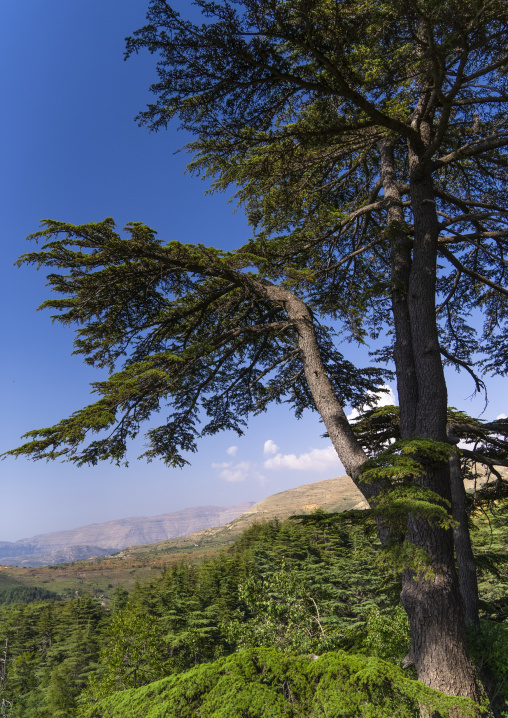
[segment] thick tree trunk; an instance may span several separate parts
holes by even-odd
[[[474,674],[466,652],[464,617],[455,567],[452,532],[432,527],[425,521],[410,520],[408,528],[408,539],[427,553],[431,560],[433,577],[416,576],[408,571],[404,575],[401,599],[408,614],[411,631],[411,657],[417,669],[419,679],[428,685],[451,695],[466,696],[479,700]],[[429,273],[426,263],[429,256],[420,257],[418,262],[408,262],[408,245],[399,234],[395,239],[404,255],[394,265],[400,271],[395,292],[398,309],[394,311],[396,331],[402,326],[403,343],[397,347],[397,375],[400,398],[410,405],[400,423],[404,437],[424,437],[446,442],[446,392],[435,323],[434,294],[432,260]],[[335,449],[346,470],[369,501],[379,494],[380,486],[361,483],[360,469],[367,457],[355,437],[330,381],[320,355],[311,312],[304,302],[287,290],[273,285],[264,285],[261,290],[271,299],[282,305],[297,328],[305,375],[317,409],[323,420]],[[444,465],[421,480],[423,484],[447,500],[451,500],[448,465]],[[413,331],[416,322],[422,323],[418,332]],[[433,322],[428,307],[432,298]],[[406,290],[402,284],[405,275],[408,283]],[[412,270],[407,277],[408,265]],[[432,287],[425,286],[430,280]]]
[[[396,340],[394,348],[394,360],[396,367],[400,417],[401,423],[410,434],[416,425],[416,411],[418,396],[418,383],[413,358],[413,344],[411,322],[408,301],[408,291],[412,262],[412,240],[408,235],[401,196],[394,167],[393,148],[393,141],[386,139],[377,144],[380,154],[381,176],[387,209],[387,227],[391,248],[391,290],[392,310],[396,332]]]
[[[431,559],[433,576],[425,578],[423,574],[417,575],[410,571],[404,572],[401,599],[408,616],[411,634],[411,646],[409,655],[416,667],[419,680],[431,687],[451,695],[466,696],[478,701],[478,691],[473,670],[467,655],[466,648],[463,611],[453,556],[453,539],[452,532],[429,526],[427,522],[413,519],[409,523],[408,540],[424,550]],[[437,477],[433,474],[429,483],[431,489]]]
[[[397,212],[397,188],[394,181],[393,164],[388,154],[381,151],[382,177],[391,196],[393,220],[397,220],[391,240],[393,257],[392,264],[392,296],[396,341],[395,358],[400,409],[401,438],[426,438],[446,443],[447,393],[440,353],[435,312],[435,293],[438,228],[431,176],[418,163],[418,155],[410,147],[411,167],[411,202],[414,220],[414,234],[412,253],[409,258],[407,247],[400,236],[401,225]],[[410,660],[416,665],[418,678],[431,687],[452,695],[465,696],[478,700],[479,696],[473,669],[467,654],[464,617],[455,565],[452,532],[430,526],[426,521],[409,518],[407,539],[417,547],[424,550],[430,559],[433,575],[429,578],[406,571],[403,576],[402,603],[408,615],[411,632]],[[420,479],[420,483],[445,499],[452,501],[448,465],[441,465]]]

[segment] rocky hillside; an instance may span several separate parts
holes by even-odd
[[[120,585],[130,590],[137,580],[147,580],[155,575],[154,571],[159,571],[182,560],[200,560],[212,556],[232,544],[238,535],[253,522],[278,518],[282,519],[292,515],[311,513],[317,508],[332,512],[366,508],[367,502],[348,477],[339,477],[302,486],[273,495],[254,505],[250,504],[245,505],[245,511],[225,525],[206,528],[188,535],[142,545],[133,545],[114,555],[110,555],[79,560],[74,547],[67,549],[71,554],[67,559],[63,558],[64,548],[57,559],[59,565],[46,565],[49,561],[32,568],[22,562],[29,556],[24,556],[15,564],[5,565],[5,559],[0,558],[0,591],[18,587],[36,587],[45,588],[65,596],[86,592],[102,598],[110,598],[115,587]],[[474,482],[465,483],[468,491],[474,491]],[[0,544],[0,549],[13,545],[5,542]],[[477,486],[486,480],[480,476],[476,482]],[[228,509],[241,510],[240,506]]]
[[[368,508],[368,503],[349,477],[341,476],[300,486],[271,496],[255,504],[227,525],[208,528],[183,537],[160,542],[155,546],[134,546],[123,551],[120,557],[127,555],[141,555],[148,551],[153,552],[155,550],[161,555],[188,548],[203,547],[214,544],[220,547],[230,543],[255,521],[271,520],[276,518],[283,519],[300,514],[310,514],[319,508],[329,512],[339,512],[355,509]]]
[[[291,515],[311,513],[318,508],[331,512],[367,508],[367,503],[348,477],[343,476],[297,487],[271,496],[254,505],[247,502],[244,512],[239,515],[242,505],[223,510],[218,518],[225,519],[226,511],[237,512],[235,518],[225,525],[218,525],[186,535],[157,542],[131,546],[114,555],[99,556],[78,560],[75,547],[68,548],[70,563],[62,562],[64,548],[57,556],[58,565],[47,565],[47,561],[30,568],[28,555],[18,557],[17,562],[5,566],[5,559],[0,558],[0,590],[23,586],[45,588],[64,596],[85,592],[102,597],[110,597],[114,587],[120,585],[129,590],[137,580],[146,580],[155,575],[153,571],[159,571],[182,560],[199,560],[214,555],[231,544],[242,531],[254,522],[278,518],[283,519]]]
[[[153,517],[134,517],[85,526],[75,529],[39,535],[15,542],[0,542],[0,564],[16,566],[37,566],[67,562],[93,557],[110,555],[132,545],[150,544],[186,535],[204,529],[228,524],[253,506],[253,502],[246,502],[238,505],[226,507],[208,506],[186,509]]]

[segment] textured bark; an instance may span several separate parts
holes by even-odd
[[[357,440],[332,385],[322,361],[314,329],[314,324],[311,312],[304,302],[290,292],[278,287],[271,286],[266,288],[267,294],[283,305],[289,317],[297,328],[299,347],[301,352],[305,376],[317,410],[322,418],[333,445],[348,474],[355,482],[368,501],[380,490],[371,484],[363,484],[358,480],[361,466],[368,458]]]
[[[403,577],[402,603],[408,615],[411,631],[411,661],[415,664],[419,679],[431,687],[452,695],[465,696],[478,700],[478,692],[473,669],[467,655],[464,618],[455,563],[452,531],[433,528],[426,522],[412,519],[408,526],[408,539],[428,553],[432,563],[433,577],[426,579],[406,571]],[[401,234],[401,227],[396,225],[393,242],[400,250],[400,261],[396,259],[394,265],[398,281],[393,291],[397,347],[397,375],[399,395],[412,405],[401,420],[402,437],[423,437],[446,442],[446,387],[441,363],[435,318],[433,267],[435,272],[436,248],[424,246],[417,261],[408,261],[408,246]],[[297,330],[305,375],[317,409],[323,420],[333,445],[346,470],[369,501],[374,499],[381,487],[359,481],[360,469],[367,457],[357,441],[324,367],[315,334],[312,314],[304,302],[287,290],[271,285],[263,285],[261,292],[283,306]],[[421,483],[447,500],[451,500],[449,466],[443,465],[424,477]],[[426,238],[428,244],[435,240],[431,229]],[[397,199],[393,196],[394,218],[397,211]],[[403,286],[404,277],[408,283],[408,292]],[[403,339],[399,344],[399,332]]]
[[[466,623],[479,626],[479,602],[476,564],[472,548],[468,524],[468,519],[466,511],[466,497],[459,457],[453,453],[449,460],[450,468],[451,491],[452,499],[452,515],[457,525],[453,528],[455,551],[459,573],[459,582],[461,598],[463,603]]]
[[[396,340],[394,350],[394,360],[396,369],[401,423],[410,434],[416,425],[416,410],[418,394],[418,386],[413,357],[411,320],[408,303],[408,292],[412,259],[412,242],[406,231],[402,201],[394,167],[393,144],[390,140],[384,140],[378,144],[380,155],[381,178],[387,205],[387,222],[391,248],[391,292],[392,310],[396,332]]]
[[[401,416],[401,438],[426,438],[446,443],[447,393],[440,352],[435,313],[435,300],[438,226],[431,175],[420,163],[417,149],[410,147],[411,199],[414,221],[414,237],[412,255],[408,260],[407,250],[396,234],[392,239],[392,251],[396,256],[392,261],[393,302],[396,339],[395,357]],[[431,561],[433,576],[426,579],[409,571],[404,572],[401,599],[408,616],[411,632],[410,660],[416,665],[418,678],[431,687],[452,695],[466,696],[478,701],[479,695],[473,669],[467,654],[464,616],[455,566],[452,531],[432,527],[426,521],[409,518],[407,539],[426,552]],[[419,482],[445,499],[451,501],[449,466],[443,465],[428,472]]]
[[[468,696],[478,701],[478,691],[473,670],[467,655],[463,612],[453,557],[453,541],[452,532],[429,526],[427,522],[412,520],[409,524],[408,539],[421,548],[431,557],[433,575],[430,579],[415,575],[409,571],[404,572],[401,599],[408,616],[411,633],[410,656],[417,669],[418,678],[431,687],[451,695]]]

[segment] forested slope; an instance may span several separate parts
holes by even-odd
[[[39,600],[25,605],[14,603],[0,607],[0,641],[7,644],[6,674],[0,694],[7,718],[134,718],[138,716],[240,716],[248,705],[250,716],[316,716],[325,714],[349,716],[416,716],[419,704],[440,699],[438,695],[414,681],[413,669],[401,670],[409,639],[407,620],[398,603],[399,581],[384,565],[380,546],[353,517],[319,513],[296,520],[255,523],[218,556],[201,562],[180,562],[153,579],[136,584],[130,594],[119,588],[108,606],[86,594],[64,601]],[[508,664],[508,638],[504,623],[508,605],[508,571],[504,563],[506,509],[498,505],[488,519],[477,519],[476,543],[480,566],[484,617],[481,634],[472,636],[472,649],[477,661],[495,673],[500,701],[506,689],[504,681]]]
[[[32,567],[20,567],[0,566],[0,603],[2,592],[14,586],[47,589],[69,598],[76,590],[80,593],[87,592],[94,596],[109,598],[114,587],[121,585],[126,588],[132,588],[136,580],[147,580],[153,573],[173,565],[181,560],[201,559],[216,555],[219,551],[232,544],[239,535],[254,522],[278,518],[283,519],[293,515],[311,513],[319,508],[329,512],[338,512],[367,507],[366,502],[349,477],[341,476],[304,485],[272,495],[257,503],[226,525],[219,525],[176,538],[149,544],[133,545],[114,556],[98,557],[56,565]]]

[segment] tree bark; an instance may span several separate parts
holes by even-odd
[[[413,359],[411,318],[409,313],[408,294],[412,260],[412,242],[405,227],[405,220],[401,194],[399,189],[394,165],[393,148],[393,141],[385,138],[379,144],[381,178],[387,207],[387,228],[391,249],[391,299],[396,335],[394,350],[401,426],[402,424],[410,435],[416,424],[416,411],[418,395],[418,383]]]
[[[479,626],[479,601],[476,565],[472,548],[466,509],[466,496],[459,456],[453,453],[449,459],[452,502],[452,516],[457,525],[453,528],[455,551],[459,574],[459,580],[460,592],[464,608],[466,624]]]
[[[431,174],[419,162],[418,152],[410,146],[410,191],[414,222],[414,235],[412,255],[408,260],[407,250],[395,231],[392,240],[392,251],[395,256],[392,262],[392,293],[396,343],[395,358],[401,417],[400,426],[402,438],[426,438],[446,443],[447,391],[440,354],[435,309],[438,228]],[[409,517],[407,539],[417,547],[424,550],[430,559],[433,573],[431,579],[406,570],[403,575],[402,603],[407,613],[411,632],[410,660],[415,664],[419,680],[450,695],[466,696],[478,701],[479,695],[473,668],[467,654],[464,617],[455,565],[452,531],[440,529],[423,520]],[[440,465],[417,481],[448,501],[452,500],[448,465]],[[387,191],[394,192],[393,182],[389,182]],[[385,176],[390,180],[390,173],[387,169]],[[409,401],[411,406],[403,407]]]
[[[265,286],[265,291],[269,297],[283,306],[289,318],[294,322],[298,335],[298,339],[306,380],[318,411],[324,423],[334,447],[348,474],[358,486],[368,501],[379,492],[379,488],[372,484],[359,481],[361,466],[368,458],[356,438],[331,383],[322,360],[314,328],[313,316],[305,303],[289,291],[276,286]]]
[[[466,696],[478,701],[478,692],[473,669],[467,655],[464,618],[455,563],[452,531],[436,528],[421,520],[409,519],[407,539],[427,553],[431,560],[433,575],[430,579],[406,570],[403,577],[402,603],[408,615],[411,631],[411,661],[415,664],[419,679],[431,687],[451,695]],[[398,307],[394,313],[396,331],[402,326],[403,341],[399,343],[396,363],[399,394],[412,403],[401,422],[402,438],[423,437],[446,442],[446,387],[441,363],[435,318],[434,286],[426,286],[435,272],[436,250],[429,270],[429,250],[426,246],[418,262],[411,261],[407,292],[399,278],[408,268],[407,246],[396,235],[395,240],[406,253],[400,263],[395,262],[395,267],[400,268],[395,294]],[[317,409],[322,418],[334,447],[346,470],[368,501],[374,500],[381,486],[361,482],[360,469],[367,457],[356,439],[323,365],[315,333],[312,315],[305,303],[289,291],[277,286],[264,284],[256,289],[284,307],[297,330],[305,375]],[[422,478],[421,483],[447,500],[452,501],[448,465],[442,465]],[[420,331],[414,331],[415,321]]]

